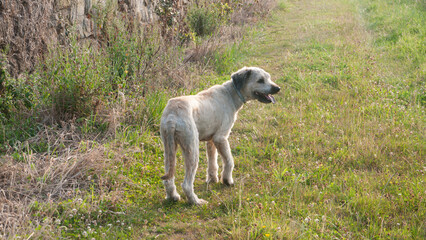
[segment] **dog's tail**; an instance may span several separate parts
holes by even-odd
[[[172,179],[174,175],[176,170],[176,148],[177,146],[175,142],[175,124],[170,124],[170,125],[166,127],[162,132],[161,130],[163,143],[164,145],[164,160],[166,172],[164,176],[161,177],[162,180],[167,180]]]

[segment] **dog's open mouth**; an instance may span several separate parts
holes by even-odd
[[[276,101],[274,97],[270,94],[263,93],[255,91],[254,93],[259,101],[265,103],[276,103]]]

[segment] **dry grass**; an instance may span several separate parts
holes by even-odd
[[[241,26],[230,25],[232,26],[224,26],[218,29],[216,34],[210,36],[205,40],[198,44],[193,42],[192,45],[187,51],[184,59],[184,63],[188,62],[192,62],[199,63],[202,69],[207,69],[212,63],[211,61],[218,49],[220,49],[243,38],[244,30]],[[203,72],[200,73],[203,74]]]
[[[50,203],[78,197],[91,186],[96,185],[96,193],[101,195],[108,182],[101,177],[101,173],[110,162],[105,156],[104,149],[99,143],[99,139],[89,140],[83,140],[82,136],[76,130],[75,125],[69,123],[67,128],[58,129],[47,128],[36,136],[28,140],[20,154],[2,157],[0,167],[0,184],[1,188],[0,195],[0,223],[0,234],[12,236],[21,231],[37,227],[43,220],[33,215],[32,209],[35,203]],[[36,153],[26,150],[31,142],[45,142],[46,140],[50,150],[45,153]],[[26,225],[31,221],[30,226]],[[96,180],[92,176],[97,176]]]
[[[269,14],[271,10],[275,7],[277,1],[271,0],[260,1],[258,0],[248,0],[240,3],[240,6],[232,13],[231,20],[234,24],[239,25],[243,25],[252,23],[257,21],[263,18]]]
[[[105,170],[110,168],[123,157],[120,152],[115,153],[116,159],[107,158],[108,152],[103,144],[115,138],[122,122],[124,122],[128,113],[126,106],[126,96],[121,93],[116,103],[111,105],[111,109],[102,108],[97,117],[96,121],[92,119],[87,119],[82,123],[76,123],[76,119],[53,124],[47,119],[37,134],[22,143],[18,142],[13,148],[9,146],[7,154],[0,157],[0,237],[10,237],[22,232],[31,233],[32,237],[54,238],[54,234],[60,234],[61,229],[55,230],[55,204],[69,199],[81,201],[90,192],[103,200],[111,198],[117,200],[115,192],[120,192],[122,187],[117,182],[112,182]],[[92,124],[104,124],[109,127],[104,131],[98,132]],[[98,207],[99,201],[92,201],[90,207],[94,209]],[[39,152],[34,152],[34,145],[43,150]],[[61,218],[56,218],[59,223]],[[45,209],[38,207],[43,205]],[[122,182],[126,182],[125,178]]]

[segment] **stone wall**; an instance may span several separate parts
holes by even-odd
[[[0,57],[8,61],[0,61],[1,68],[6,68],[11,75],[15,77],[24,72],[30,72],[34,70],[35,63],[38,59],[43,58],[43,54],[47,51],[48,46],[64,42],[72,28],[75,28],[79,38],[85,38],[96,37],[97,31],[97,19],[104,17],[108,14],[114,17],[125,15],[127,17],[141,23],[147,23],[157,20],[155,9],[160,0],[0,0]],[[176,5],[181,6],[187,2],[187,0],[175,0]],[[8,62],[6,65],[1,62]]]
[[[87,37],[96,34],[95,24],[97,19],[102,18],[104,14],[109,14],[112,12],[120,12],[127,15],[138,22],[147,23],[154,21],[156,17],[155,12],[155,8],[159,0],[55,0],[55,9],[57,9],[54,17],[57,21],[57,25],[61,25],[61,29],[67,29],[67,26],[71,24],[75,27],[80,37]]]

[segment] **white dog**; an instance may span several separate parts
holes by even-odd
[[[193,189],[193,184],[199,160],[199,141],[207,141],[207,147],[208,165],[206,182],[218,182],[218,175],[217,152],[221,155],[223,162],[223,170],[221,174],[221,183],[228,185],[233,185],[232,173],[234,165],[229,144],[228,138],[239,111],[245,102],[255,99],[263,103],[276,103],[272,94],[278,93],[281,88],[271,80],[270,75],[262,69],[254,67],[244,67],[232,75],[230,80],[220,85],[214,86],[195,95],[178,97],[170,99],[162,114],[160,130],[165,152],[164,156],[165,170],[166,174],[162,177],[166,192],[166,199],[178,201],[180,197],[176,190],[174,179],[177,145],[181,146],[185,163],[185,176],[182,188],[191,204],[201,205],[208,202],[198,198]]]

